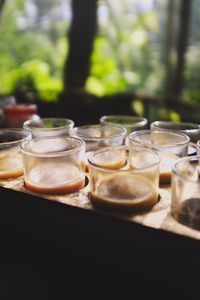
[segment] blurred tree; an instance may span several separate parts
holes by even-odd
[[[177,96],[179,97],[180,96],[183,89],[184,81],[184,76],[185,56],[188,43],[190,24],[191,13],[192,5],[192,0],[182,0],[180,4],[179,30],[177,45],[177,62],[174,76],[174,80],[172,89],[172,93]]]
[[[165,76],[164,87],[164,93],[166,97],[171,96],[170,92],[172,89],[174,67],[174,64],[173,55],[175,51],[174,43],[175,35],[174,27],[175,17],[175,10],[176,2],[173,0],[169,0],[167,5],[166,20],[166,39],[164,45],[164,51],[163,49],[164,54],[164,58],[166,70]]]
[[[69,38],[69,52],[66,61],[64,71],[64,86],[66,91],[68,92],[68,89],[79,88],[84,88],[86,80],[88,76],[90,67],[90,59],[93,47],[93,42],[96,34],[97,24],[97,10],[96,6],[97,4],[97,0],[89,0],[85,1],[79,0],[72,0],[72,20],[68,36]]]
[[[67,42],[64,36],[66,29],[66,20],[60,17],[61,9],[57,11],[57,0],[53,0],[47,5],[50,12],[43,9],[44,15],[40,15],[38,20],[38,12],[41,8],[37,7],[34,1],[29,1],[21,0],[11,1],[7,0],[7,4],[4,12],[0,29],[0,36],[1,40],[0,49],[1,56],[0,63],[0,94],[4,95],[12,93],[21,101],[37,101],[38,99],[48,101],[56,101],[63,88],[62,73],[64,58],[67,52]],[[48,71],[44,77],[44,69]],[[52,29],[54,32],[54,38],[52,38]],[[51,17],[48,15],[51,11]],[[62,0],[59,1],[62,5]]]
[[[111,96],[114,104],[121,101],[121,107],[126,99],[128,104],[136,97],[148,106],[150,101],[157,103],[162,106],[166,105],[171,109],[183,95],[188,102],[196,101],[200,103],[199,72],[200,72],[199,53],[200,48],[198,27],[200,18],[199,0],[149,0],[145,1],[133,0],[70,0],[7,0],[5,5],[5,1],[0,0],[0,8],[5,7],[4,13],[1,18],[0,35],[1,40],[0,49],[0,95],[14,93],[20,99],[50,101],[58,101],[62,92],[64,102],[68,101],[71,106],[74,98],[68,97],[69,92],[75,91],[80,96],[75,100],[91,106],[94,101],[101,101]],[[141,108],[144,114],[148,113],[148,108]]]

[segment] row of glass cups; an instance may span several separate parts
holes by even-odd
[[[130,115],[105,115],[100,118],[99,123],[105,125],[115,125],[124,127],[127,131],[127,135],[135,131],[149,128],[157,130],[178,131],[184,133],[190,137],[190,142],[196,144],[200,139],[200,124],[192,122],[183,122],[161,121],[155,121],[148,124],[148,120],[143,117],[134,116]],[[55,118],[37,118],[25,121],[23,127],[31,130],[33,137],[51,136],[55,136],[68,133],[69,135],[74,125],[74,121],[69,119]],[[195,152],[195,146],[190,148],[190,153]],[[83,128],[83,126],[80,127]]]
[[[89,125],[73,128],[73,122],[69,127],[68,134],[65,130],[65,138],[62,131],[61,137],[55,136],[47,137],[55,126],[50,123],[56,120],[52,119],[40,130],[37,126],[37,131],[40,135],[40,138],[35,138],[35,134],[26,128],[20,130],[16,128],[14,135],[9,135],[8,129],[4,129],[4,142],[1,143],[1,164],[5,170],[0,172],[0,178],[16,177],[24,173],[25,187],[34,192],[40,193],[61,194],[74,192],[82,188],[85,184],[85,171],[91,173],[89,174],[91,185],[90,198],[94,205],[102,205],[108,207],[126,209],[150,207],[157,202],[159,185],[158,180],[161,184],[170,182],[172,170],[176,170],[175,167],[179,157],[187,156],[187,150],[190,139],[184,134],[179,132],[175,132],[151,130],[139,130],[128,135],[129,143],[129,147],[123,146],[124,138],[127,134],[126,129],[118,126],[113,126]],[[179,185],[175,184],[175,189],[172,181],[172,212],[177,210],[180,203],[177,193],[181,193]],[[23,154],[23,168],[20,164],[20,154],[15,152],[13,148],[17,148],[21,143],[21,150]],[[162,170],[161,165],[170,167]],[[194,157],[190,157],[193,162],[192,166],[194,166]],[[8,172],[8,166],[12,167]],[[190,165],[190,173],[193,172]],[[191,173],[187,180],[191,179]],[[69,133],[71,137],[67,136]]]
[[[44,119],[36,126],[34,121],[28,121],[24,123],[24,127],[30,129],[34,137],[48,136],[62,134],[64,129],[64,124],[67,128],[66,133],[75,135],[85,141],[86,145],[86,149],[87,157],[90,152],[105,147],[122,144],[126,135],[127,138],[127,130],[136,132],[134,131],[147,127],[147,119],[143,118],[126,116],[119,116],[114,118],[113,116],[105,116],[101,118],[100,124],[107,126],[102,126],[98,124],[94,125],[86,125],[73,128],[73,121],[69,120],[65,120],[65,125],[62,119],[58,119],[56,124],[51,125],[53,119]],[[156,148],[161,154],[162,158],[160,166],[161,172],[160,179],[161,183],[169,183],[171,178],[171,167],[174,161],[180,156],[185,156],[185,145],[188,142],[184,140],[183,135],[175,133],[160,133],[154,130],[154,135],[150,129],[150,131],[146,130],[141,134],[136,133],[130,138],[141,145]],[[86,158],[85,163],[86,172],[88,170],[88,161]],[[183,146],[177,146],[180,139]],[[124,122],[125,126],[116,126]],[[42,121],[45,126],[41,127]],[[113,123],[117,120],[117,124]],[[48,125],[49,122],[51,126]]]
[[[93,125],[91,130],[96,132],[90,139],[82,134],[76,132],[73,136],[45,136],[38,138],[32,138],[31,132],[26,129],[5,129],[0,133],[4,134],[4,138],[1,136],[2,157],[1,158],[4,163],[4,170],[1,170],[1,179],[7,179],[13,177],[17,177],[24,174],[24,184],[26,189],[33,192],[41,194],[62,194],[71,193],[79,190],[85,186],[85,176],[89,170],[91,185],[91,200],[100,197],[106,202],[106,199],[116,202],[121,202],[120,207],[132,207],[137,202],[144,206],[145,202],[150,205],[149,201],[145,200],[146,190],[142,188],[138,195],[134,194],[134,190],[131,186],[134,180],[138,182],[137,186],[139,187],[139,181],[149,189],[154,195],[153,200],[157,199],[158,189],[159,164],[160,160],[156,152],[146,149],[143,150],[143,155],[146,159],[147,163],[139,166],[139,157],[132,158],[131,153],[123,143],[126,131],[123,127],[98,125]],[[129,186],[130,191],[123,195],[123,189],[126,181]],[[146,180],[145,168],[148,174],[152,173],[152,180]],[[122,185],[119,184],[118,192],[116,195],[116,185],[120,177]],[[108,194],[104,195],[101,192],[108,188]],[[134,170],[134,165],[138,165],[140,170]],[[102,182],[102,174],[107,175]],[[98,205],[98,200],[93,202]],[[21,152],[23,160],[21,162]]]

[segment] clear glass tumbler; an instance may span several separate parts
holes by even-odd
[[[85,150],[85,144],[83,140],[71,137],[45,137],[43,138],[36,138],[22,144],[21,148],[23,156],[24,170],[24,184],[26,189],[36,193],[45,194],[66,194],[75,192],[84,187],[85,183],[84,158]]]
[[[156,131],[157,130],[141,130],[133,133],[129,135],[129,147],[131,152],[135,153],[139,152],[141,147],[147,147],[156,150],[159,154],[161,158],[160,167],[160,184],[161,186],[165,185],[169,185],[171,182],[172,165],[181,157],[186,156],[188,152],[188,147],[190,139],[187,135],[179,132],[173,132],[165,130],[164,131],[160,130]]]
[[[31,134],[28,130],[24,129],[16,128],[3,128],[5,129],[0,129],[0,179],[2,179],[15,178],[20,176],[23,175],[23,165],[22,158],[20,150],[20,146],[23,142],[31,140]]]
[[[71,133],[71,131],[74,126],[74,121],[69,119],[61,118],[40,118],[37,120],[28,120],[23,124],[23,128],[29,129],[32,134],[33,138],[45,137],[49,136],[54,137],[65,136],[69,136]]]
[[[130,154],[126,146],[113,146],[91,153],[88,159],[89,163],[90,185],[90,199],[94,206],[115,210],[120,210],[130,212],[137,210],[142,210],[151,208],[158,201],[159,185],[159,168],[160,158],[158,154],[152,150],[143,148],[143,150],[139,153],[143,156],[133,158],[131,152]],[[143,163],[141,166],[140,161],[142,157]]]
[[[148,120],[144,117],[135,116],[129,115],[105,115],[100,118],[100,122],[101,124],[112,125],[118,125],[123,127],[127,130],[127,134],[129,134],[137,130],[146,129],[148,124]]]
[[[34,118],[36,115],[37,117],[38,108],[36,104],[34,104],[22,103],[18,104],[14,103],[16,104],[12,104],[6,105],[3,109],[4,123],[5,125],[3,126],[14,128],[19,128],[23,127],[23,123],[28,120]]]
[[[85,125],[79,126],[74,128],[74,135],[84,140],[86,144],[86,158],[85,156],[86,173],[88,170],[88,161],[87,156],[88,158],[89,153],[100,149],[106,147],[112,146],[121,145],[123,144],[124,138],[126,135],[126,129],[122,127],[111,125],[92,124],[90,125]]]
[[[181,223],[185,225],[195,229],[200,230],[200,156],[189,157],[181,158],[176,162],[173,168],[172,179],[171,204],[171,213],[176,220]]]
[[[191,155],[195,155],[196,153],[196,144],[199,139],[200,141],[200,124],[199,124],[192,122],[182,122],[162,121],[155,121],[150,124],[150,128],[152,129],[159,130],[178,131],[187,135],[190,137],[190,144],[188,150],[188,154]]]
[[[197,148],[197,155],[200,156],[200,140],[199,141],[198,140],[196,144]]]

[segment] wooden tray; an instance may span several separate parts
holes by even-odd
[[[89,184],[79,192],[68,195],[60,196],[53,196],[37,195],[24,190],[23,177],[20,178],[13,180],[0,181],[0,225],[7,228],[28,234],[37,240],[47,240],[55,244],[59,247],[64,247],[73,251],[84,258],[84,254],[121,266],[127,270],[131,270],[146,274],[156,279],[171,283],[181,288],[187,287],[192,291],[198,291],[200,272],[200,262],[199,258],[200,248],[200,232],[185,226],[179,223],[171,216],[170,211],[171,193],[170,188],[160,189],[160,201],[156,204],[152,210],[144,214],[131,214],[114,213],[98,210],[93,207],[88,197],[90,186]]]
[[[160,200],[148,213],[142,214],[135,214],[113,213],[109,211],[104,210],[103,213],[120,218],[126,220],[135,222],[141,224],[145,226],[150,227],[157,229],[161,229],[180,235],[190,238],[196,239],[200,240],[200,231],[195,230],[183,225],[178,222],[172,217],[170,212],[171,198],[171,191],[169,187],[167,188],[160,188]],[[93,206],[90,201],[88,196],[90,188],[90,184],[88,183],[85,188],[78,192],[62,196],[58,195],[41,195],[30,192],[24,188],[23,177],[19,177],[21,178],[0,181],[0,186],[6,188],[16,191],[20,191],[29,195],[34,195],[37,197],[64,204],[84,209],[84,210],[97,211]]]

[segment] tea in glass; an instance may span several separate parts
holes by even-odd
[[[29,131],[25,129],[15,128],[3,128],[5,129],[0,129],[0,179],[3,179],[16,178],[23,175],[23,165],[21,153],[20,148],[20,146],[23,142],[31,140],[31,135]]]
[[[190,139],[187,135],[179,132],[175,132],[158,130],[140,130],[129,135],[129,143],[130,151],[134,151],[136,152],[140,151],[140,148],[145,146],[145,147],[156,150],[159,154],[161,158],[160,165],[160,184],[161,186],[165,185],[169,185],[171,183],[171,179],[172,167],[179,157],[187,156],[188,151],[188,147]]]
[[[69,137],[45,137],[43,138],[36,138],[31,141],[22,144],[21,148],[23,156],[24,170],[24,184],[26,189],[36,193],[45,194],[63,194],[72,193],[77,191],[84,187],[85,183],[84,161],[85,147],[85,143],[81,139]]]
[[[117,146],[99,150],[89,155],[89,169],[91,190],[90,193],[90,199],[94,206],[116,210],[114,209],[130,212],[134,210],[142,210],[151,208],[158,200],[159,174],[159,164],[160,160],[159,155],[155,152],[147,149],[143,149],[142,155],[146,160],[143,161],[143,165],[138,165],[138,161],[139,157],[133,159],[131,155],[129,157],[129,152],[125,146],[117,147]]]

